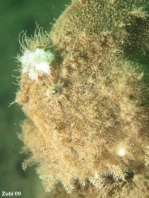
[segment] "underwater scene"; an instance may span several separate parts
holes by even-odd
[[[1,103],[0,114],[1,137],[0,142],[0,188],[2,197],[45,198],[149,198],[149,192],[149,0],[72,0],[56,1],[48,0],[34,0],[28,1],[11,0],[2,2],[0,7],[1,33],[1,56],[0,99]]]

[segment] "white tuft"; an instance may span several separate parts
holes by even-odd
[[[124,157],[126,155],[126,151],[125,148],[120,148],[117,153],[118,156],[120,157]]]
[[[44,49],[40,49],[38,48],[33,52],[32,52],[29,50],[25,50],[24,54],[20,57],[20,61],[22,64],[22,73],[24,73],[28,72],[29,76],[32,80],[38,80],[38,76],[47,75],[51,74],[50,73],[50,64],[54,57],[53,53],[52,53],[48,50],[49,51],[44,51]]]

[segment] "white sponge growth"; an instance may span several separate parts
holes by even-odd
[[[38,76],[47,75],[51,74],[50,73],[50,64],[51,62],[54,58],[54,54],[49,51],[50,50],[46,51],[44,49],[40,49],[38,48],[33,52],[32,52],[29,50],[25,50],[23,55],[20,57],[20,61],[22,64],[22,73],[28,72],[29,76],[32,80],[38,80]]]

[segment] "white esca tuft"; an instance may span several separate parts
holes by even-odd
[[[20,61],[22,64],[22,73],[28,72],[29,77],[33,80],[38,80],[38,76],[47,75],[51,74],[50,73],[50,64],[54,57],[53,53],[52,53],[48,50],[49,51],[44,51],[44,49],[40,49],[38,48],[33,52],[32,52],[29,50],[25,50],[23,55],[20,57]]]

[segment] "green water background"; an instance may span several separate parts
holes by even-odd
[[[20,191],[22,198],[44,198],[49,197],[48,193],[45,193],[43,188],[41,182],[36,174],[34,167],[29,168],[25,171],[22,170],[22,163],[26,156],[20,153],[23,143],[19,140],[17,136],[21,131],[21,123],[25,117],[20,107],[16,104],[9,107],[9,104],[15,100],[15,94],[19,88],[19,86],[15,85],[16,81],[16,78],[11,75],[17,76],[20,74],[14,70],[18,69],[18,66],[15,58],[17,53],[21,53],[20,50],[20,46],[18,40],[19,33],[23,30],[27,30],[27,34],[29,37],[33,34],[36,27],[36,22],[47,31],[50,31],[52,25],[49,23],[54,23],[54,18],[57,19],[61,13],[70,2],[70,0],[2,0],[0,2],[0,197],[2,197],[2,191],[9,192],[14,192],[12,197],[16,197],[14,193]]]

